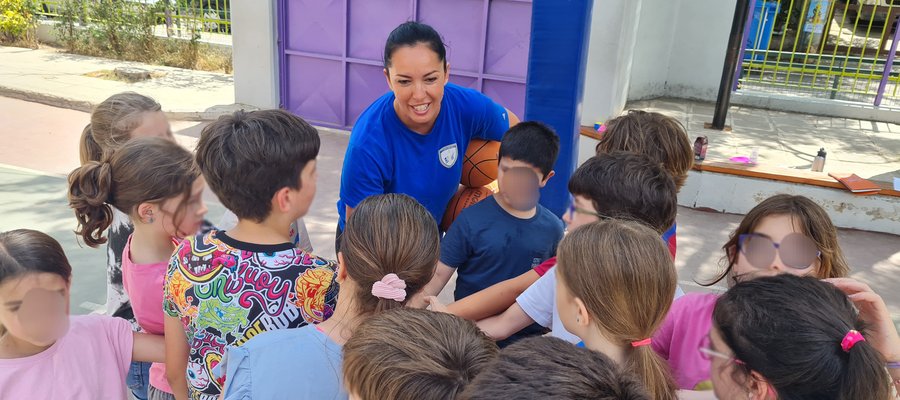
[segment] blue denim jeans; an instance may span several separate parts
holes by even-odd
[[[149,376],[149,370],[151,366],[151,363],[139,362],[132,362],[130,368],[129,372],[126,378],[126,384],[136,399],[140,400],[148,400]]]

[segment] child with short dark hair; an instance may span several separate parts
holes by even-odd
[[[401,308],[382,313],[369,319],[359,326],[358,332],[345,344],[343,351],[343,374],[344,384],[352,399],[367,400],[436,400],[457,399],[475,377],[498,355],[498,347],[471,323],[453,315],[409,308]]]
[[[210,187],[226,207],[237,215],[239,222],[229,232],[214,231],[188,238],[180,244],[170,262],[165,285],[167,372],[170,383],[177,397],[184,398],[188,391],[194,399],[218,399],[225,379],[216,367],[221,362],[226,346],[239,346],[261,332],[278,329],[294,328],[324,321],[333,313],[337,288],[333,262],[316,257],[296,248],[290,237],[290,224],[307,213],[316,191],[316,160],[320,143],[317,131],[302,119],[282,110],[264,110],[252,112],[241,111],[220,118],[203,129],[197,148],[197,162]]]
[[[503,349],[497,359],[486,367],[468,387],[460,398],[464,400],[494,400],[498,399],[539,400],[549,399],[566,400],[592,399],[597,400],[650,400],[651,398],[642,384],[632,373],[627,372],[602,353],[575,346],[560,339],[549,337],[533,337],[524,339]]]
[[[683,125],[675,118],[658,113],[630,109],[627,113],[606,122],[603,137],[596,147],[597,155],[620,151],[642,154],[659,164],[673,177],[676,195],[685,183],[689,171],[693,165],[693,153],[689,137]],[[555,258],[551,258],[533,270],[491,286],[473,295],[449,305],[447,309],[455,314],[471,320],[479,320],[501,313],[514,303],[516,298],[555,264]],[[674,219],[671,224],[662,234],[662,238],[667,244],[673,259],[677,251],[676,226]],[[591,192],[601,192],[605,187],[594,187]]]
[[[437,296],[455,270],[458,274],[454,296],[460,299],[498,282],[520,275],[555,255],[557,243],[561,240],[564,230],[562,221],[538,203],[540,190],[554,174],[553,169],[559,150],[559,139],[554,131],[542,123],[532,121],[519,123],[505,133],[500,146],[498,176],[499,193],[463,210],[453,223],[442,241],[440,262],[434,279],[425,293]],[[526,335],[539,334],[543,328],[535,325],[521,334]]]
[[[670,175],[657,163],[645,156],[626,152],[614,152],[593,157],[576,170],[569,182],[569,190],[573,197],[572,205],[564,217],[570,231],[580,226],[606,219],[623,219],[639,221],[649,226],[661,235],[674,221],[677,206],[674,184]],[[557,275],[552,265],[543,264],[534,270],[543,276],[516,298],[514,304],[502,313],[478,321],[478,325],[491,337],[501,339],[534,322],[552,330],[553,336],[576,343],[580,340],[563,327],[555,306]],[[679,288],[674,295],[677,299],[682,293]]]

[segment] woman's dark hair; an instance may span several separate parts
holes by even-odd
[[[446,70],[446,47],[439,33],[429,25],[413,21],[408,21],[397,26],[389,35],[385,44],[384,57],[384,68],[387,69],[391,66],[391,59],[394,53],[398,48],[406,46],[414,46],[417,44],[422,43],[426,45],[437,54],[439,62],[441,60]]]
[[[723,246],[725,254],[723,261],[725,266],[722,272],[710,281],[701,283],[701,285],[708,286],[714,285],[729,275],[738,259],[738,243],[741,235],[753,233],[766,217],[781,215],[790,216],[792,220],[800,226],[801,233],[813,240],[821,254],[819,258],[819,263],[814,275],[823,279],[849,276],[850,270],[849,266],[843,255],[837,236],[837,231],[826,211],[818,204],[804,196],[784,194],[778,194],[764,200],[748,212]]]
[[[729,363],[735,366],[735,379],[746,379],[751,370],[760,373],[777,393],[780,400],[804,399],[848,399],[885,400],[891,397],[890,379],[884,367],[884,361],[875,348],[867,341],[858,342],[846,353],[840,343],[850,330],[866,332],[851,301],[837,287],[812,277],[800,277],[789,274],[781,274],[773,277],[763,277],[739,283],[726,292],[717,302],[713,315],[714,326],[740,363]]]
[[[363,316],[405,306],[432,278],[438,261],[440,246],[440,237],[436,222],[429,212],[416,200],[406,194],[384,194],[368,197],[359,204],[349,218],[343,235],[340,249],[347,275],[356,283],[358,289],[352,298],[356,309]],[[374,296],[371,292],[374,283],[393,273],[405,282],[407,295],[403,302]]]
[[[114,207],[134,218],[134,214],[141,203],[149,202],[153,203],[180,196],[183,200],[175,213],[176,226],[184,214],[193,183],[200,176],[200,172],[190,152],[171,140],[157,137],[132,139],[110,155],[106,154],[102,162],[90,161],[72,171],[68,176],[69,186],[68,198],[70,207],[74,210],[78,225],[76,232],[89,247],[96,247],[106,242],[102,232],[112,224]]]
[[[51,273],[59,276],[69,283],[71,276],[72,268],[62,248],[58,242],[47,234],[38,231],[27,229],[18,229],[0,233],[0,283],[12,278],[18,277],[30,273]]]

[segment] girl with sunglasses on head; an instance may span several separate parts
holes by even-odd
[[[725,268],[716,278],[703,285],[711,286],[725,279],[729,288],[739,282],[759,277],[786,273],[794,275],[822,278],[839,278],[849,275],[849,268],[837,241],[837,231],[824,209],[806,197],[780,194],[766,199],[749,211],[723,247]],[[652,346],[668,363],[680,388],[691,390],[711,390],[710,363],[698,349],[708,343],[708,334],[712,325],[712,315],[719,293],[691,293],[676,300],[662,325],[653,338]]]

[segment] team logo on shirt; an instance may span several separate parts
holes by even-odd
[[[439,158],[442,165],[447,168],[450,168],[454,166],[458,158],[458,148],[456,143],[449,145],[445,146],[439,150]]]

